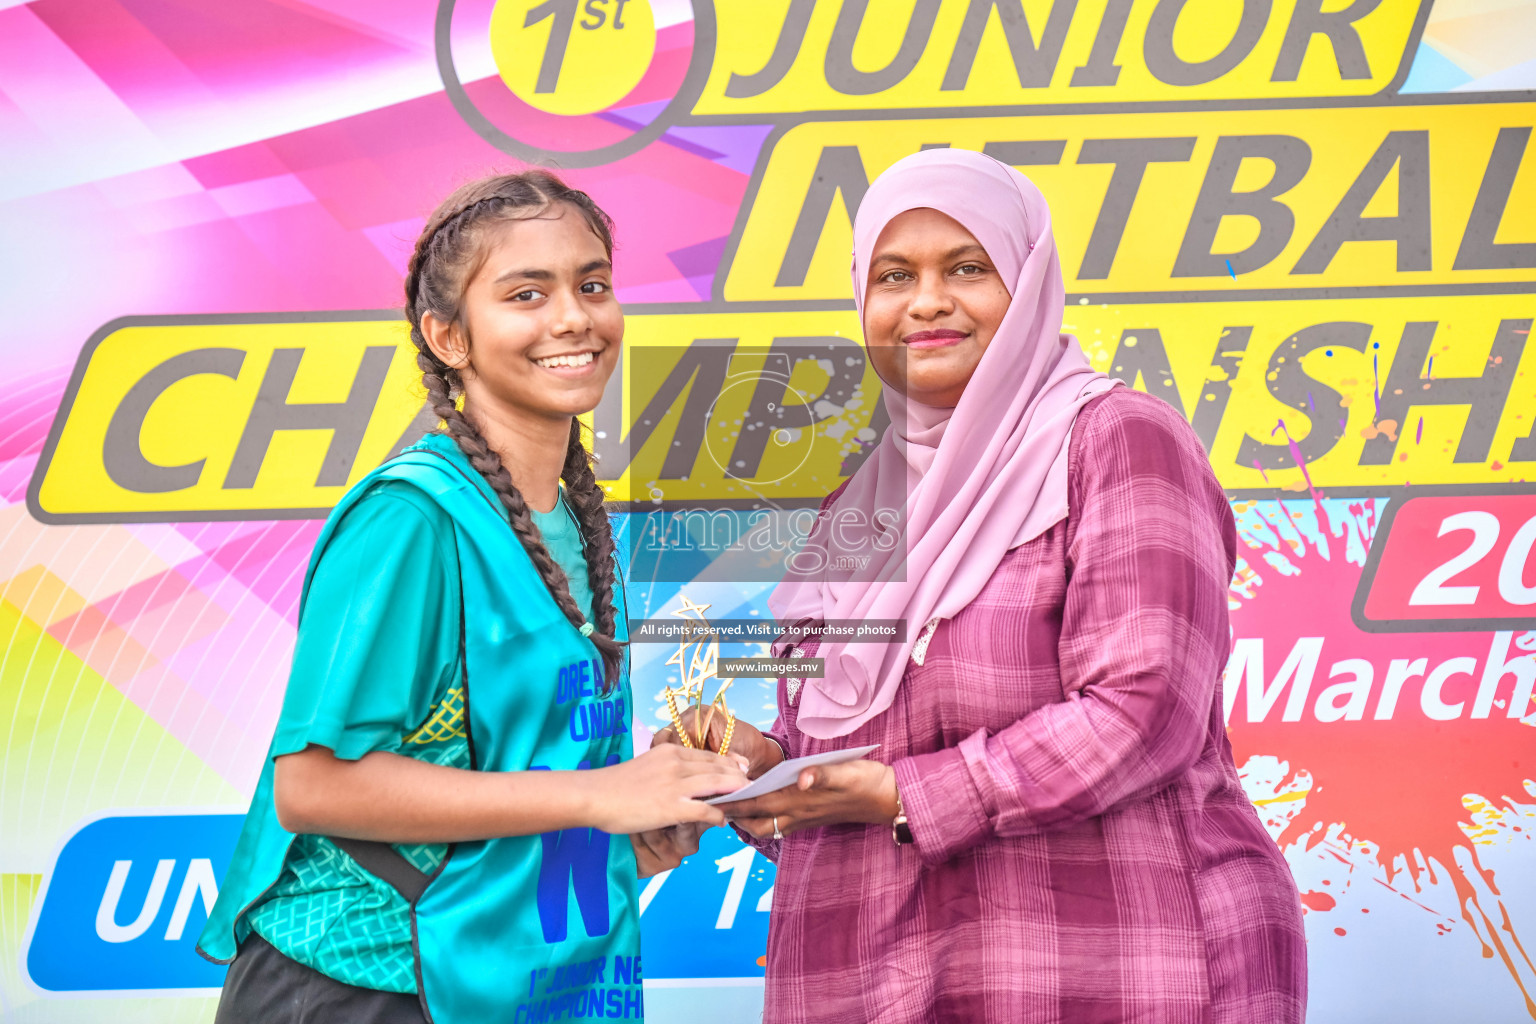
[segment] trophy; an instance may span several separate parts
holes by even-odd
[[[733,680],[717,677],[718,641],[703,613],[712,605],[698,605],[683,595],[683,607],[671,613],[688,621],[692,625],[688,637],[665,664],[678,667],[682,682],[678,687],[666,687],[665,700],[673,727],[685,747],[704,749],[714,716],[724,714],[726,725],[718,753],[725,754],[729,749],[736,719],[723,698]],[[683,726],[681,705],[695,707],[695,732],[692,736]],[[705,703],[705,684],[712,678],[720,684],[709,702]]]

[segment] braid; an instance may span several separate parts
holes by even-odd
[[[579,524],[596,619],[594,635],[590,638],[602,654],[609,688],[618,677],[621,668],[625,645],[615,641],[617,612],[614,599],[614,544],[611,525],[604,502],[604,494],[593,473],[591,455],[583,442],[580,421],[573,419],[565,464],[562,472],[568,498]]]
[[[537,170],[482,179],[457,189],[429,218],[409,261],[405,283],[405,311],[429,403],[455,444],[498,496],[516,536],[558,607],[576,629],[586,626],[586,617],[572,596],[568,576],[550,554],[521,492],[517,489],[499,454],[489,445],[475,423],[460,410],[454,396],[463,392],[462,375],[433,354],[421,328],[422,315],[429,312],[445,324],[460,320],[462,294],[483,248],[478,244],[481,227],[489,222],[537,214],[557,202],[575,206],[612,256],[611,221],[586,194],[570,188],[549,172]],[[605,694],[618,684],[625,645],[615,639],[617,614],[613,595],[612,529],[575,419],[562,475],[580,527],[596,621],[588,638],[603,656]]]

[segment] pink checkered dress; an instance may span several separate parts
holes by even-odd
[[[759,846],[779,863],[767,950],[766,1024],[966,1021],[1263,1024],[1304,1020],[1306,957],[1299,897],[1285,862],[1242,791],[1223,724],[1220,678],[1229,648],[1227,593],[1237,543],[1230,509],[1195,435],[1173,409],[1159,400],[1121,387],[1085,406],[1076,422],[1069,457],[1069,518],[1008,555],[974,603],[935,629],[888,710],[847,737],[818,741],[796,729],[798,686],[781,680],[776,736],[791,757],[878,742],[878,758],[894,765],[916,846],[897,848],[888,826],[847,825],[810,830]],[[798,649],[812,657],[817,641],[809,637]]]

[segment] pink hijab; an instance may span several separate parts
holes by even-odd
[[[832,515],[871,523],[879,510],[899,510],[896,542],[860,547],[868,562],[857,573],[836,578],[828,571],[802,571],[785,579],[768,601],[778,621],[905,619],[908,638],[898,643],[826,641],[817,653],[826,659],[826,676],[804,680],[797,725],[809,736],[826,739],[849,734],[891,706],[915,642],[927,623],[952,617],[975,599],[1008,551],[1039,536],[1067,516],[1067,446],[1077,411],[1116,382],[1093,369],[1074,337],[1062,333],[1064,288],[1046,200],[1025,175],[973,150],[944,149],[921,152],[898,161],[871,185],[854,224],[853,284],[862,320],[869,262],[881,232],[899,213],[931,207],[955,219],[979,240],[1009,288],[1012,302],[955,409],[919,405],[886,386],[882,394],[893,426],[821,518],[806,547],[833,558],[848,544],[846,530],[825,528]]]

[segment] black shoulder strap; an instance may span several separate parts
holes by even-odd
[[[392,886],[413,906],[425,889],[431,877],[416,868],[388,843],[331,836],[326,836],[328,840],[342,850],[367,871]]]

